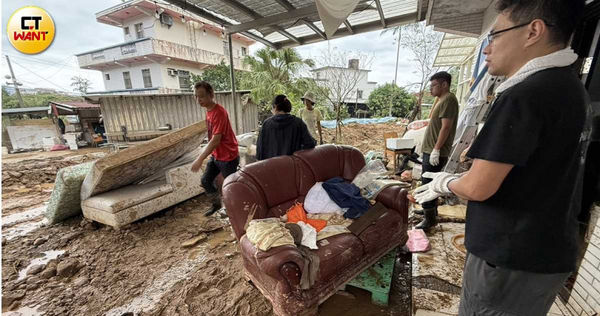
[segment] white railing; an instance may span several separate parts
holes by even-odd
[[[126,59],[151,55],[158,55],[178,59],[190,61],[202,64],[215,65],[223,62],[228,63],[228,57],[225,55],[168,41],[150,38],[130,42],[83,54],[77,56],[79,65],[81,68],[108,63],[106,62],[118,62]],[[243,66],[241,58],[234,58],[234,68],[241,70],[249,70],[247,66]]]

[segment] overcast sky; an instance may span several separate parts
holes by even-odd
[[[120,28],[96,22],[95,13],[120,3],[120,0],[86,1],[46,0],[30,0],[26,2],[15,0],[2,0],[2,54],[10,56],[15,75],[27,88],[42,87],[68,91],[72,91],[70,78],[76,75],[82,76],[92,81],[91,92],[104,90],[101,73],[97,71],[79,69],[75,54],[112,45],[123,42],[123,34]],[[56,28],[56,33],[53,44],[45,51],[36,55],[23,54],[14,49],[8,40],[6,26],[9,18],[13,12],[24,5],[36,5],[46,10],[53,18]],[[377,31],[329,41],[330,45],[342,50],[361,51],[369,54],[374,57],[368,80],[381,84],[393,81],[396,56],[396,48],[393,35],[389,33],[382,35]],[[403,86],[418,80],[414,73],[416,69],[409,51],[401,49],[398,70],[398,85]],[[299,51],[304,58],[316,58],[327,45],[327,41],[299,47]],[[9,73],[5,57],[2,55],[2,77]],[[256,44],[249,50],[253,53],[263,44]],[[7,81],[3,78],[3,84]]]

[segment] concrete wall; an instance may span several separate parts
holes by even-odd
[[[156,25],[161,23],[153,17],[148,16],[144,14],[142,14],[132,18],[124,21],[123,30],[123,37],[125,42],[131,41],[136,39],[135,24],[139,23],[143,23],[144,37],[156,37]],[[129,27],[129,35],[126,35],[124,31],[125,27]]]
[[[145,64],[141,64],[129,67],[118,68],[105,71],[102,72],[105,90],[121,90],[125,89],[125,86],[123,78],[123,72],[129,71],[132,83],[132,89],[137,89],[144,88],[142,69],[150,69],[152,83],[152,87],[159,87],[163,86],[162,68],[160,64],[150,63]],[[106,80],[106,74],[110,74],[110,80]]]
[[[56,129],[54,125],[27,125],[25,126],[8,126],[6,127],[12,146],[13,150],[22,149],[39,149],[43,148],[43,137],[58,137]]]
[[[180,89],[179,80],[179,76],[172,76],[168,74],[168,69],[182,70],[187,71],[196,75],[201,75],[203,71],[199,68],[194,66],[187,63],[175,61],[170,62],[166,63],[160,65],[160,73],[162,77],[163,87],[171,89]]]

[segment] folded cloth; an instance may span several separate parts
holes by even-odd
[[[316,239],[317,241],[333,236],[340,234],[346,233],[350,233],[346,226],[338,225],[328,225],[319,232],[317,234]]]
[[[336,225],[343,225],[341,226],[347,227],[353,223],[353,220],[351,219],[344,218],[342,214],[336,213],[328,213],[310,214],[311,213],[307,214],[308,219],[318,219],[327,221],[327,226]]]
[[[406,245],[410,252],[414,253],[415,252],[426,252],[430,250],[430,244],[428,239],[425,233],[422,229],[412,229],[407,232],[409,238]]]
[[[342,214],[348,209],[343,209],[338,206],[329,196],[327,192],[323,189],[322,182],[317,182],[311,188],[307,194],[304,201],[304,208],[307,213],[314,213],[312,214],[321,213],[338,213]]]
[[[327,225],[327,221],[323,220],[315,219],[309,219],[301,203],[295,203],[286,213],[288,223],[297,223],[301,221],[314,227],[318,233],[322,229]]]
[[[317,237],[317,233],[314,227],[311,226],[302,221],[300,221],[296,223],[301,228],[302,232],[302,234],[301,245],[305,246],[311,249],[318,249],[317,244],[316,246]]]
[[[263,251],[267,251],[271,248],[286,245],[294,245],[294,240],[291,234],[285,227],[283,223],[276,218],[267,218],[265,219],[251,220],[246,231],[246,236],[251,243],[257,248]]]
[[[336,177],[326,181],[322,185],[324,189],[335,203],[342,208],[349,208],[344,214],[344,218],[350,218],[354,219],[359,217],[367,211],[371,205],[368,200],[361,196],[360,189],[354,184],[346,182],[340,177]]]

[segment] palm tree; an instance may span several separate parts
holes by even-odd
[[[268,47],[258,50],[256,53],[256,57],[252,56],[246,56],[243,63],[250,66],[253,72],[263,72],[268,74],[270,78],[285,83],[289,82],[293,76],[298,74],[301,69],[306,66],[313,68],[315,65],[314,61],[310,59],[303,59],[294,48],[286,48],[278,50],[274,50]]]
[[[305,91],[299,91],[299,85],[296,84],[298,80],[304,80],[304,78],[299,78],[301,71],[307,67],[315,67],[315,62],[310,59],[303,59],[295,49],[287,48],[276,50],[267,47],[257,51],[254,56],[246,56],[243,61],[244,65],[249,65],[251,70],[250,74],[246,80],[249,80],[248,85],[252,87],[252,95],[253,99],[264,105],[269,103],[276,94],[288,94],[299,95]],[[270,107],[265,106],[266,113]]]

